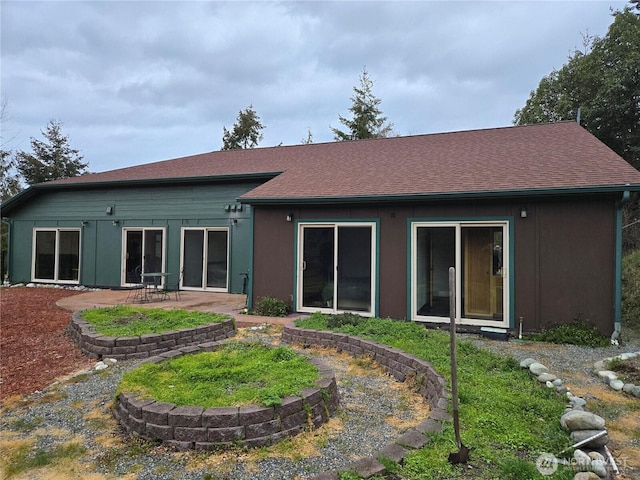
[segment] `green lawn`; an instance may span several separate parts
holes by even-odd
[[[211,313],[186,311],[177,309],[173,310],[166,310],[158,308],[150,309],[123,305],[119,306],[87,310],[83,311],[83,318],[93,326],[98,334],[114,337],[129,336],[158,333],[187,328],[194,328],[198,326],[224,321],[230,318],[226,315]]]
[[[422,449],[411,453],[402,466],[387,462],[387,468],[406,479],[452,479],[473,478],[509,480],[542,479],[573,479],[573,474],[562,466],[552,478],[539,474],[534,464],[541,452],[557,453],[572,443],[567,433],[561,429],[559,420],[564,410],[564,401],[561,396],[530,378],[528,371],[521,369],[517,361],[510,357],[501,357],[465,341],[457,343],[459,404],[462,443],[472,449],[470,464],[463,466],[452,466],[447,460],[449,453],[458,451],[451,422],[446,422],[443,434],[431,435],[432,442]],[[310,318],[296,321],[297,327],[321,330],[332,330],[369,339],[392,346],[431,362],[438,371],[450,382],[450,338],[448,332],[430,330],[416,323],[363,318],[354,324],[336,325],[335,319],[331,319],[332,328],[327,327],[331,318],[315,313]]]
[[[183,356],[156,364],[145,364],[125,374],[118,387],[117,392],[137,393],[142,397],[175,404],[179,406],[192,406],[215,407],[257,404],[267,406],[280,405],[283,397],[300,395],[303,388],[314,386],[318,376],[317,367],[310,362],[308,358],[286,347],[269,347],[260,343],[242,342],[231,342],[222,349],[214,352],[206,352]]]

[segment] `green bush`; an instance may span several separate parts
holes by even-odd
[[[527,335],[526,339],[531,340],[561,344],[570,344],[589,347],[601,347],[608,346],[610,342],[609,338],[602,335],[595,326],[581,319],[577,319],[572,322],[564,324],[548,329],[544,329],[540,333]]]
[[[332,315],[327,318],[327,326],[330,328],[338,328],[345,325],[351,325],[355,326],[362,322],[364,318],[359,315],[351,313],[343,313],[341,314]]]
[[[625,325],[631,325],[640,326],[640,249],[625,256],[622,262],[622,302],[621,309],[622,319]]]
[[[275,297],[267,296],[258,299],[252,313],[256,315],[275,317],[282,317],[287,316],[290,311],[289,305],[284,301]]]

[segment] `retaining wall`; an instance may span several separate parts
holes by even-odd
[[[382,475],[386,473],[385,467],[381,464],[380,459],[386,459],[399,462],[414,449],[419,449],[431,441],[427,434],[442,431],[442,422],[452,419],[447,411],[448,401],[448,392],[445,387],[445,380],[433,367],[430,363],[397,349],[371,341],[340,333],[303,329],[288,325],[283,329],[282,340],[290,344],[316,345],[335,348],[339,351],[348,352],[355,356],[368,355],[398,381],[411,381],[429,404],[431,408],[429,416],[415,427],[410,429],[374,456],[361,459],[333,472],[327,472],[316,476],[311,480],[338,480],[339,472],[354,471],[364,478],[369,478],[375,475]]]
[[[115,416],[128,433],[150,440],[160,440],[163,444],[182,450],[192,449],[207,450],[239,445],[251,448],[271,445],[287,437],[297,435],[312,423],[316,428],[328,421],[339,405],[339,395],[333,371],[316,358],[309,358],[318,368],[318,380],[315,388],[305,388],[300,396],[285,397],[280,406],[268,407],[253,405],[237,407],[218,407],[206,409],[200,406],[179,406],[169,403],[140,399],[130,393],[121,393],[116,400]],[[156,363],[188,353],[215,350],[227,342],[212,342],[202,345],[183,348],[146,359],[140,363]]]
[[[196,345],[207,342],[222,340],[234,336],[236,332],[234,319],[232,319],[188,329],[183,329],[156,334],[147,334],[138,336],[116,337],[106,336],[96,333],[94,328],[82,317],[82,312],[74,312],[69,326],[67,330],[72,339],[78,344],[84,354],[92,358],[111,358],[119,360],[132,359],[143,359],[188,346]]]

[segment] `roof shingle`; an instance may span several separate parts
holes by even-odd
[[[629,185],[640,186],[640,173],[574,121],[560,123],[366,140],[213,152],[51,182],[57,184],[88,184],[96,182],[117,182],[218,177],[275,173],[282,173],[242,196],[245,201],[347,198],[456,194],[479,192],[503,192],[613,187]]]

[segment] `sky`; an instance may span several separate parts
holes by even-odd
[[[54,1],[0,1],[0,92],[6,107],[1,123],[3,149],[31,151],[30,138],[44,139],[41,133],[51,119],[59,120],[72,148],[79,149],[91,173],[218,150],[222,147],[223,126],[231,130],[240,111],[252,105],[265,127],[260,147],[300,144],[311,131],[314,143],[334,141],[331,127],[345,129],[338,116],[350,117],[351,96],[365,67],[374,82],[373,91],[396,136],[511,126],[516,109],[521,108],[544,75],[562,67],[575,49],[583,50],[583,35],[604,36],[613,20],[610,12],[624,8],[628,2],[600,0],[546,1],[257,1]]]

